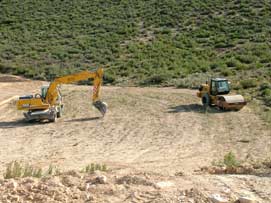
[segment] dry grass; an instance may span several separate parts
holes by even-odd
[[[96,171],[106,171],[108,170],[106,165],[104,164],[90,163],[92,164],[87,165],[86,167],[82,169],[82,172],[87,173],[94,173]]]
[[[20,162],[16,161],[13,161],[7,165],[6,171],[4,174],[4,178],[7,179],[16,178],[29,177],[33,177],[40,178],[45,176],[49,176],[58,174],[61,172],[57,169],[58,168],[51,165],[49,166],[47,170],[43,172],[42,168],[38,168],[33,166],[29,164],[24,164]]]

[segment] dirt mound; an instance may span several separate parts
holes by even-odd
[[[121,175],[120,171],[103,172],[97,171],[91,174],[84,173],[73,171],[69,171],[58,175],[46,177],[40,179],[27,177],[28,178],[0,180],[0,201],[3,202],[58,202],[72,202],[76,203],[91,202],[101,203],[106,202],[142,202],[169,203],[174,202],[193,203],[213,203],[211,199],[215,197],[223,199],[227,202],[236,202],[240,197],[244,197],[244,195],[261,203],[270,202],[270,197],[268,191],[271,184],[270,180],[247,176],[234,176],[230,177],[224,176],[189,176],[176,178],[156,175],[148,173],[133,173]],[[244,183],[249,184],[250,190],[244,190]],[[250,192],[252,189],[255,193]],[[187,181],[189,178],[189,184]]]
[[[117,178],[114,174],[106,173],[85,174],[74,172],[69,172],[57,176],[42,178],[43,179],[25,178],[17,180],[12,179],[10,180],[1,180],[0,197],[0,202],[6,202],[10,201],[15,202],[77,202],[75,203],[84,202],[145,202],[149,201],[156,202],[170,202],[170,200],[177,200],[179,194],[176,190],[176,197],[169,191],[160,189],[153,184],[140,184],[143,182],[148,182],[144,176],[134,175],[130,177],[126,176]],[[101,182],[97,181],[101,176],[106,177],[106,182]],[[119,181],[124,180],[142,180],[140,181],[133,181],[133,185],[128,181]]]

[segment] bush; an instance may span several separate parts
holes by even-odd
[[[239,161],[237,160],[235,155],[233,154],[235,153],[230,152],[224,156],[224,158],[223,162],[226,167],[236,167],[240,165]]]
[[[174,72],[188,76],[189,74],[205,72],[209,75],[218,74],[223,67],[231,67],[231,71],[227,70],[221,71],[224,76],[230,76],[240,70],[270,69],[271,56],[268,44],[255,42],[267,42],[271,40],[269,32],[271,23],[270,16],[270,4],[263,5],[264,12],[254,13],[250,1],[243,1],[241,7],[238,2],[224,1],[217,1],[214,6],[213,1],[194,1],[190,4],[185,1],[149,1],[139,0],[135,6],[127,1],[92,1],[79,0],[75,2],[78,9],[74,9],[73,1],[56,1],[53,6],[41,0],[33,1],[26,1],[22,10],[20,0],[13,0],[1,5],[0,19],[2,19],[0,30],[0,72],[19,74],[38,79],[51,79],[64,74],[66,69],[75,72],[80,71],[81,67],[87,64],[95,66],[103,65],[114,68],[113,72],[105,71],[104,82],[112,84],[122,82],[127,83],[127,78],[131,78],[130,84],[159,85],[174,79]],[[210,10],[221,11],[226,7],[231,7],[228,11],[222,12],[215,16]],[[244,22],[243,16],[249,14]],[[255,25],[255,19],[257,19],[257,24],[262,26]],[[96,19],[91,22],[87,19]],[[219,49],[213,49],[214,45]],[[10,72],[8,66],[12,67]],[[230,15],[241,14],[234,16]]]
[[[104,164],[100,165],[102,164],[98,164],[92,163],[86,166],[86,167],[82,169],[82,172],[87,173],[94,173],[96,171],[107,171],[107,166]]]
[[[260,96],[267,97],[271,96],[271,89],[264,89],[261,94],[262,95]]]
[[[238,61],[232,58],[228,60],[227,59],[226,65],[229,67],[236,67],[238,63]]]
[[[237,59],[241,62],[247,64],[249,64],[255,61],[256,60],[255,57],[254,57],[250,55],[239,55],[241,56],[237,56]]]
[[[253,88],[257,86],[257,81],[253,79],[246,79],[248,80],[244,80],[240,81],[240,83],[242,87],[242,88],[246,89],[251,88]]]
[[[142,82],[140,83],[143,85],[157,85],[161,84],[165,82],[170,78],[172,77],[168,74],[157,74],[152,76],[151,76],[146,79]]]
[[[271,107],[271,96],[268,96],[264,97],[265,106],[266,105],[270,107]]]
[[[106,84],[113,84],[116,80],[116,76],[112,74],[108,73],[110,72],[105,72],[103,78],[103,83]]]
[[[261,84],[259,90],[262,91],[266,90],[267,89],[271,89],[271,84],[270,84],[266,82],[265,82]]]
[[[176,85],[177,88],[189,88],[190,86],[187,81],[181,80],[183,81],[179,81]]]
[[[234,72],[232,70],[228,69],[222,69],[221,72],[222,75],[227,77],[228,76],[234,75]]]
[[[41,177],[50,175],[59,174],[60,172],[57,168],[52,166],[51,164],[48,169],[48,170],[43,173],[42,169],[34,167],[29,164],[23,164],[17,161],[11,161],[13,162],[9,163],[4,174],[4,178],[6,179],[17,178],[30,177],[41,178]]]
[[[4,178],[7,179],[21,177],[35,177],[40,178],[42,175],[42,169],[40,168],[35,168],[28,164],[24,165],[16,161],[12,161],[14,162],[9,163],[6,169],[6,171],[4,175]]]

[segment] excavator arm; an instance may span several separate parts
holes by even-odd
[[[82,72],[65,76],[57,78],[52,82],[50,84],[48,88],[47,93],[45,98],[46,102],[50,104],[50,105],[54,105],[57,99],[58,95],[58,91],[57,89],[58,85],[63,84],[68,84],[80,81],[89,79],[90,78],[94,78],[93,92],[92,101],[94,102],[99,99],[99,92],[102,81],[103,74],[103,70],[104,69],[100,68],[95,72],[84,71]]]
[[[100,88],[102,83],[103,71],[103,70],[104,69],[100,68],[95,71],[96,72],[83,71],[79,73],[69,75],[58,78],[57,78],[52,82],[50,84],[48,88],[47,93],[45,99],[45,101],[51,105],[55,105],[56,102],[58,97],[58,90],[57,88],[59,84],[67,84],[76,82],[89,79],[89,78],[93,78],[94,79],[93,88],[92,100],[93,104],[102,114],[103,116],[106,112],[106,104],[100,101],[99,98]]]

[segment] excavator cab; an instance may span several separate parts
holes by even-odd
[[[211,79],[210,90],[210,94],[214,96],[218,95],[222,95],[229,94],[230,90],[230,88],[228,80],[227,80],[223,78],[214,78],[216,79]]]

